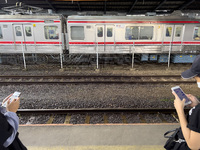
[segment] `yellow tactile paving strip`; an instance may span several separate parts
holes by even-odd
[[[28,150],[164,150],[163,145],[147,145],[143,146],[68,146],[70,147],[65,146],[61,147],[63,146],[53,147],[37,147],[31,146],[33,147],[28,147]]]

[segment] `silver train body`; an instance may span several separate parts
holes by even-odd
[[[140,54],[149,53],[169,53],[170,50],[172,54],[173,53],[196,53],[200,48],[200,19],[194,19],[194,18],[170,16],[166,17],[165,16],[157,17],[130,17],[126,16],[122,17],[112,16],[107,17],[105,16],[101,17],[101,16],[96,17],[90,16],[69,16],[67,21],[69,44],[69,53],[84,53],[89,54],[99,52],[97,53],[112,54],[119,54],[142,53]]]
[[[66,53],[73,54],[159,54],[195,54],[199,53],[200,47],[200,18],[192,18],[180,16],[68,16],[67,18],[57,15],[0,15],[0,54],[58,54],[62,55]]]
[[[10,15],[0,15],[0,53],[3,54],[17,54],[22,53],[29,54],[33,53],[36,54],[40,53],[41,54],[56,54],[63,53],[63,48],[64,39],[63,35],[64,31],[63,22],[64,24],[63,18],[59,16],[38,16]]]

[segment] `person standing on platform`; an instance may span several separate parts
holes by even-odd
[[[177,95],[175,92],[172,92],[175,97],[174,104],[174,106],[177,112],[180,123],[181,129],[180,133],[178,133],[179,141],[177,141],[175,145],[174,150],[191,150],[189,149],[195,150],[199,150],[200,148],[200,103],[198,99],[194,96],[190,94],[186,94],[187,96],[192,102],[189,106],[192,107],[189,112],[188,116],[186,118],[184,111],[185,103],[185,99],[181,100]],[[190,69],[187,70],[182,73],[181,75],[183,79],[189,79],[194,78],[196,79],[198,88],[200,88],[200,55],[198,55],[195,59]]]

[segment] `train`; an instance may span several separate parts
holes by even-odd
[[[17,58],[21,57],[25,61],[29,58],[36,59],[38,62],[38,56],[49,57],[57,59],[61,62],[61,68],[63,63],[71,59],[71,56],[93,56],[97,58],[101,56],[112,55],[124,55],[133,57],[138,56],[140,61],[156,61],[160,63],[191,63],[200,52],[200,16],[195,16],[191,17],[187,16],[179,16],[175,15],[163,16],[70,16],[66,17],[62,15],[0,15],[0,63],[4,62],[7,57],[11,55]]]

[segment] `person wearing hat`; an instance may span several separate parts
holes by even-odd
[[[179,118],[181,129],[181,131],[179,135],[179,139],[182,139],[182,141],[178,143],[178,141],[175,146],[177,150],[191,150],[189,149],[199,150],[200,148],[200,141],[199,143],[200,135],[200,103],[198,99],[194,96],[190,94],[186,94],[187,96],[192,102],[189,106],[191,107],[191,108],[187,117],[187,119],[184,112],[185,103],[185,99],[181,100],[177,95],[175,92],[172,92],[175,97],[174,104],[176,110]],[[195,79],[197,82],[198,88],[200,88],[200,55],[197,55],[190,69],[187,70],[182,73],[181,75],[183,79],[188,79],[195,78]]]
[[[183,79],[188,79],[195,78],[197,82],[198,88],[200,88],[200,55],[196,56],[196,57],[190,69],[187,70],[182,73],[181,76]]]

